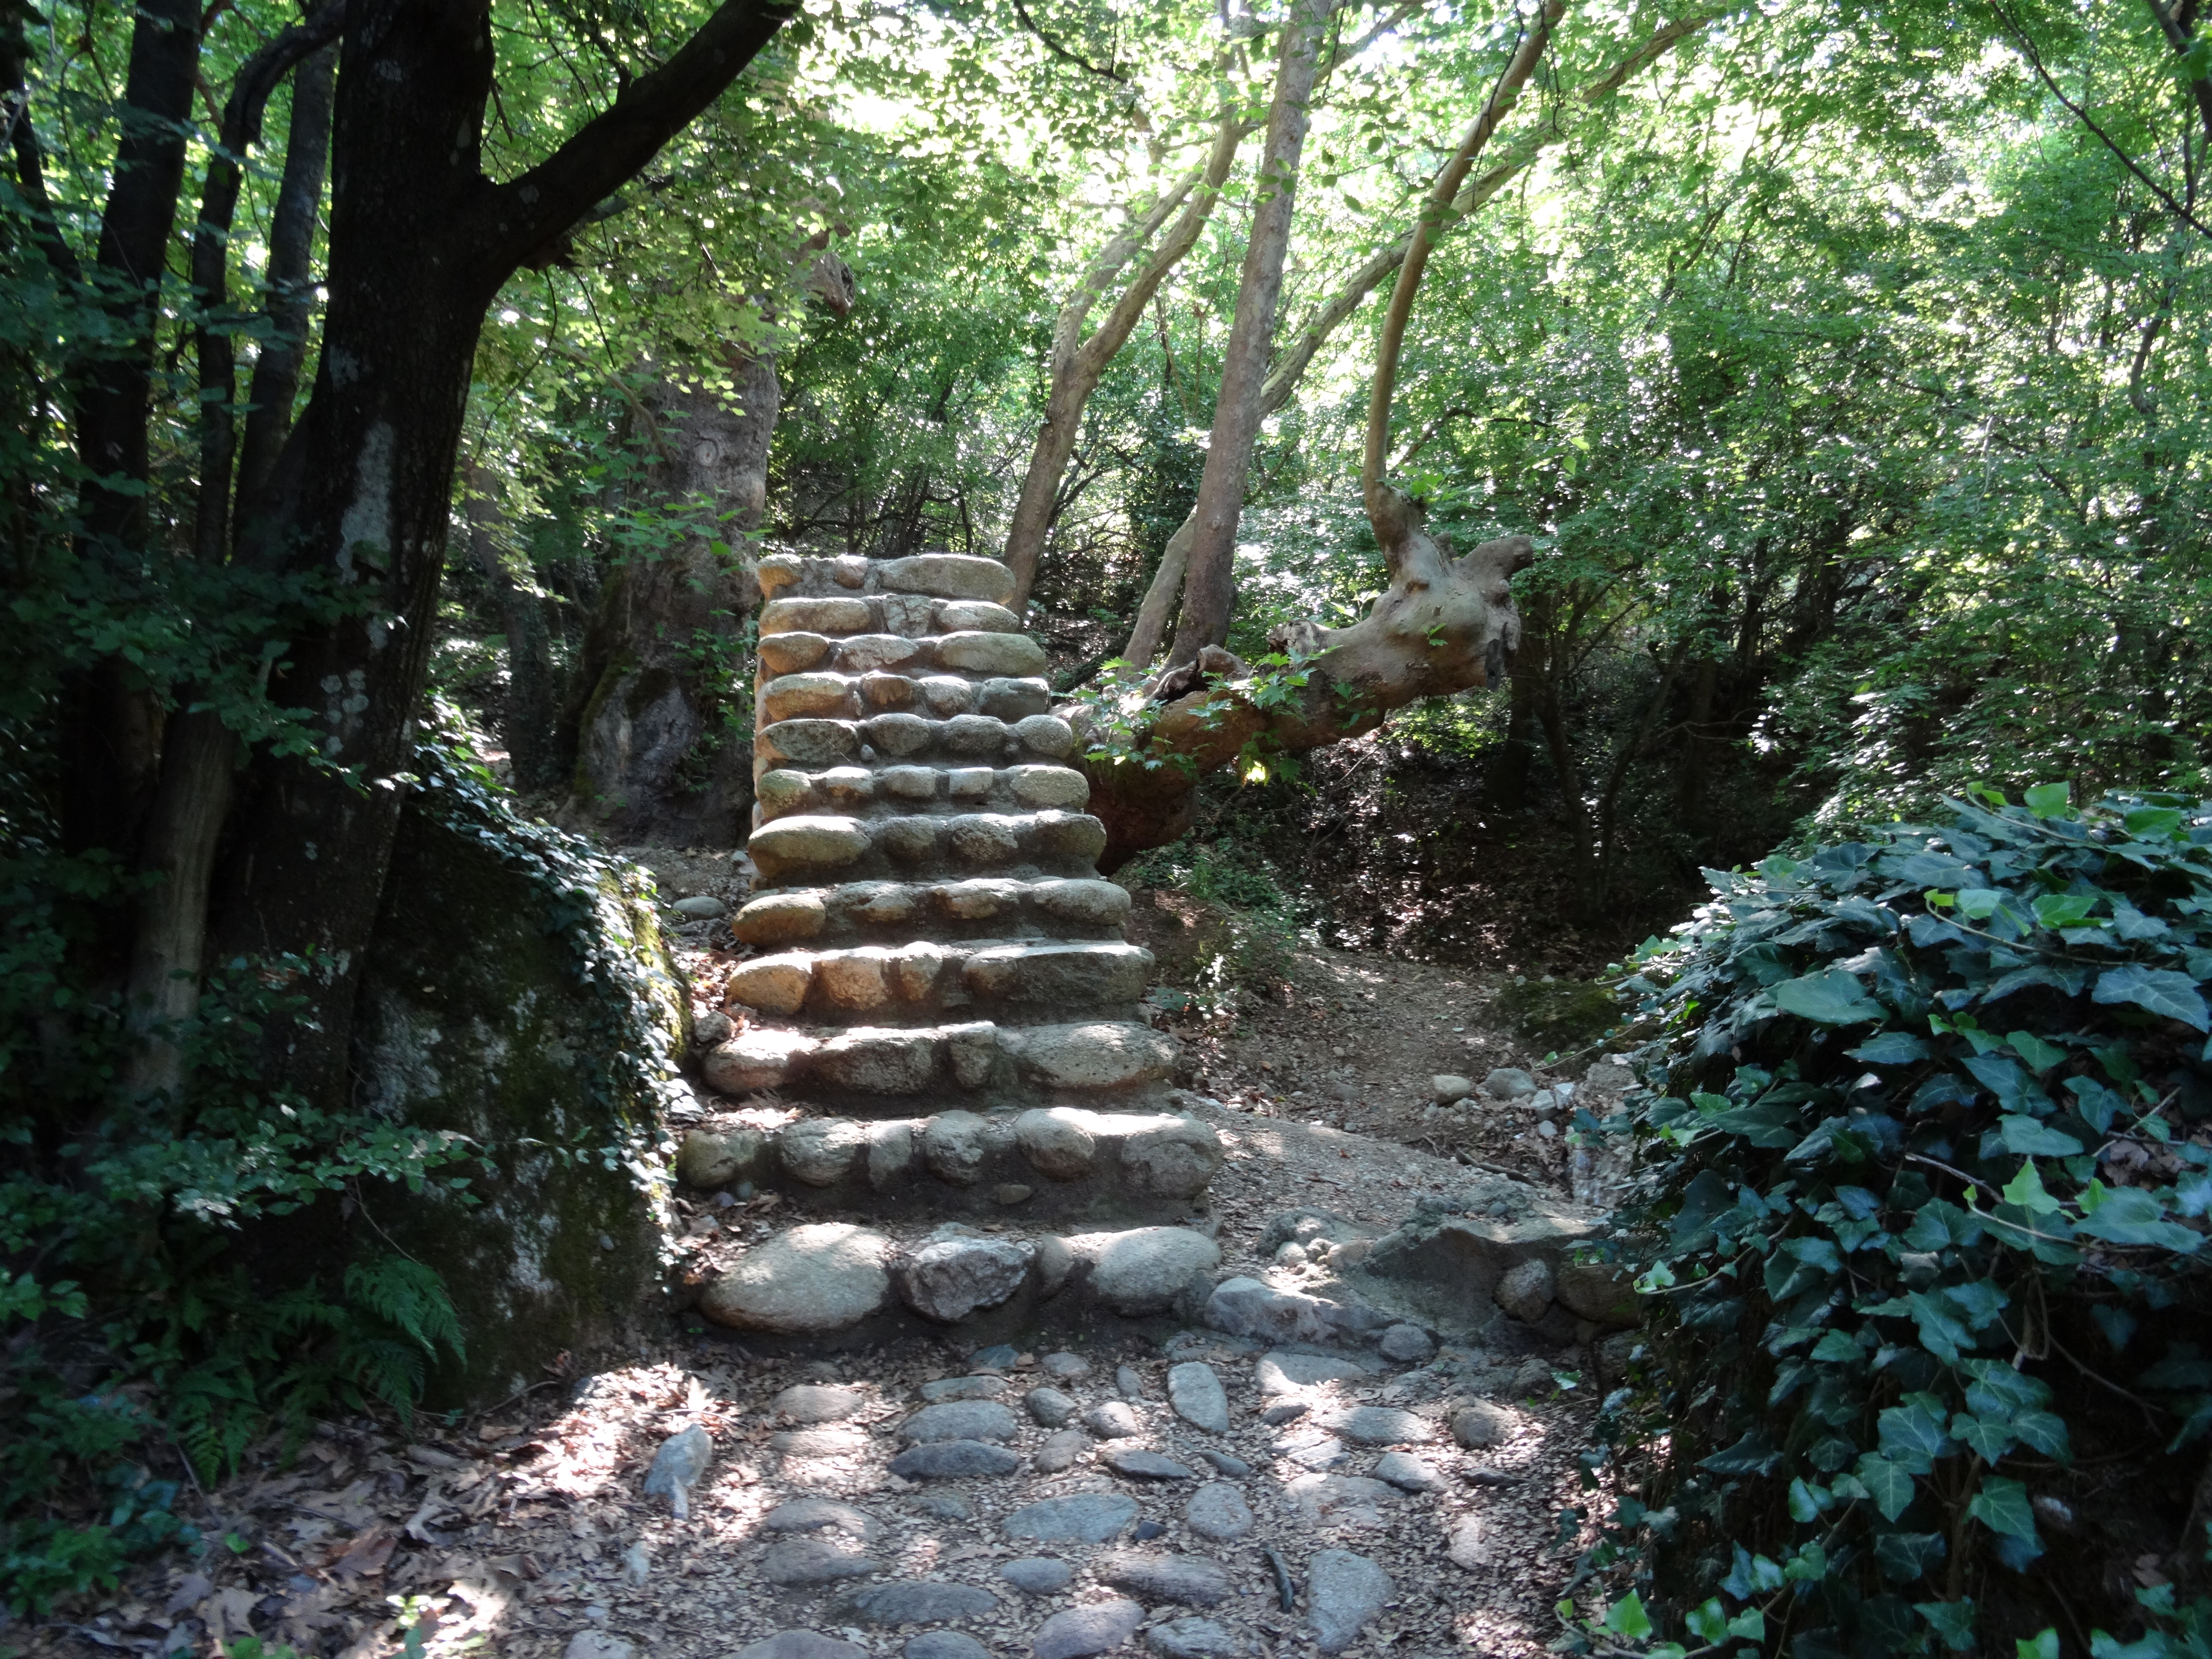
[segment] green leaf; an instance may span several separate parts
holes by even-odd
[[[1749,1641],[1762,1641],[1766,1632],[1763,1612],[1756,1607],[1748,1609],[1728,1621],[1725,1632],[1729,1636]]]
[[[1948,1455],[1954,1449],[1944,1432],[1940,1401],[1933,1401],[1930,1396],[1908,1396],[1904,1403],[1881,1411],[1877,1419],[1881,1451],[1893,1458],[1931,1459]]]
[[[1949,1426],[1951,1435],[1986,1462],[1995,1463],[2011,1445],[2014,1437],[2003,1425],[1989,1421],[1966,1413],[1954,1415]]]
[[[2024,792],[2023,801],[2031,813],[2039,820],[2067,816],[2070,796],[2070,783],[2056,782],[2031,787]]]
[[[2124,823],[2130,835],[2139,839],[2171,839],[2180,830],[2184,815],[2177,809],[2146,806],[2129,809],[2124,815]],[[2203,37],[2204,40],[2212,40],[2212,37]]]
[[[2038,1452],[2061,1462],[2070,1462],[2071,1451],[2068,1426],[2063,1419],[2052,1413],[2035,1408],[2016,1413],[2008,1425],[2019,1440]]]
[[[1707,1644],[1717,1644],[1728,1632],[1728,1620],[1723,1603],[1715,1596],[1686,1614],[1684,1622],[1692,1633]]]
[[[1912,1033],[1895,1029],[1879,1032],[1866,1042],[1845,1051],[1848,1057],[1869,1064],[1884,1065],[1901,1065],[1929,1058],[1931,1052],[1925,1040]]]
[[[1909,1583],[1923,1577],[1945,1557],[1947,1547],[1942,1533],[1917,1534],[1889,1533],[1877,1534],[1873,1547],[1876,1562],[1883,1576],[1899,1583]]]
[[[2034,898],[2032,907],[2039,921],[2044,927],[2055,929],[2076,927],[2088,921],[2099,900],[2099,895],[2063,894],[2044,894]]]
[[[1973,1603],[1971,1598],[1962,1598],[1959,1601],[1915,1604],[1915,1609],[1925,1618],[1948,1646],[1954,1651],[1969,1651],[1974,1644],[1974,1621]]]
[[[2033,1213],[2042,1215],[2053,1213],[2060,1208],[2059,1201],[2049,1194],[2041,1179],[2038,1167],[2031,1161],[2024,1164],[2010,1182],[2001,1191],[2007,1202],[2018,1205]]]
[[[2031,1069],[2039,1073],[2055,1067],[2067,1058],[2068,1050],[2045,1042],[2026,1030],[2007,1033],[2006,1041],[2027,1063]]]
[[[2212,1015],[2195,982],[2181,972],[2166,969],[2150,969],[2134,963],[2125,963],[2102,972],[2093,992],[2093,1001],[2106,1005],[2132,1004],[2163,1017],[2177,1019],[2199,1031],[2212,1030]]]
[[[1784,982],[1773,988],[1771,994],[1780,1010],[1824,1024],[1846,1025],[1885,1018],[1885,1011],[1869,997],[1854,975],[1839,970],[1832,969]]]
[[[1884,1456],[1870,1453],[1860,1456],[1853,1474],[1867,1491],[1885,1520],[1893,1522],[1899,1519],[1913,1500],[1914,1488],[1912,1478],[1905,1469]]]
[[[2055,1628],[2047,1627],[2033,1638],[2015,1640],[2015,1659],[2060,1659],[2060,1648]]]
[[[2008,1152],[2024,1156],[2072,1157],[2080,1155],[2086,1150],[2079,1140],[2029,1116],[2007,1115],[2001,1118],[1999,1127],[2001,1137]]]
[[[1606,1630],[1629,1641],[1641,1641],[1651,1634],[1653,1627],[1637,1593],[1632,1591],[1628,1595],[1612,1604],[1606,1612],[1602,1623]]]
[[[1968,1514],[1995,1532],[2031,1541],[2036,1537],[2033,1510],[2025,1487],[2019,1480],[1992,1475],[1984,1477],[1980,1488],[1968,1505]]]
[[[2080,1232],[2120,1245],[2158,1245],[2184,1254],[2193,1253],[2203,1243],[2202,1237],[2179,1224],[2166,1219],[2163,1207],[2150,1192],[2129,1187],[2109,1191],[2077,1226]]]
[[[1802,1478],[1793,1479],[1788,1492],[1788,1507],[1792,1519],[1806,1524],[1814,1521],[1835,1501],[1827,1488],[1808,1485]]]
[[[2001,890],[1970,887],[1960,890],[1955,896],[1956,906],[1961,915],[1968,920],[1979,921],[1988,919],[2000,906],[2006,896]]]

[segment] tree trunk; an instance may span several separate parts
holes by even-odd
[[[645,399],[662,458],[648,476],[647,489],[694,518],[695,527],[666,557],[635,557],[617,569],[600,597],[574,686],[578,754],[569,813],[623,841],[662,845],[735,845],[744,839],[750,799],[750,709],[744,705],[743,633],[760,597],[744,532],[757,526],[764,510],[768,454],[781,400],[773,357],[761,354],[732,362],[736,397],[665,382]]]
[[[271,690],[278,705],[311,708],[320,763],[264,754],[254,767],[219,889],[218,949],[264,959],[310,951],[314,958],[295,981],[310,1008],[270,1060],[268,1083],[327,1103],[343,1097],[358,972],[376,915],[433,635],[458,441],[481,320],[501,285],[519,265],[558,258],[565,234],[724,89],[790,15],[759,0],[726,0],[672,56],[626,82],[614,103],[538,166],[500,185],[482,176],[479,139],[494,69],[488,4],[422,0],[350,0],[335,102],[327,316],[313,394],[274,466],[259,522],[246,524],[250,551],[329,574],[350,610],[295,641]]]
[[[1327,12],[1326,0],[1304,0],[1285,25],[1267,139],[1258,176],[1259,198],[1243,263],[1234,319],[1227,343],[1211,441],[1193,514],[1196,527],[1188,545],[1184,611],[1170,660],[1176,665],[1194,660],[1201,647],[1225,641],[1235,595],[1234,550],[1252,451],[1260,428],[1261,402],[1295,204],[1295,190]]]

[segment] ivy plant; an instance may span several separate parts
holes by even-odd
[[[2212,801],[2114,793],[2079,811],[2051,785],[2011,805],[1994,793],[1951,803],[1941,826],[1896,823],[1744,873],[1708,872],[1716,896],[1668,940],[1646,943],[1625,983],[1656,1034],[1638,1058],[1644,1084],[1610,1128],[1633,1132],[1644,1174],[1627,1230],[1668,1383],[1607,1401],[1607,1418],[1644,1468],[1612,1534],[1644,1553],[1632,1614],[1570,1618],[1570,1642],[1588,1651],[1673,1636],[1672,1652],[1839,1655],[2087,1650],[2103,1659],[2203,1652],[2204,1517],[2191,1492],[2212,1419],[2212,1363],[2202,1348],[2212,1164]]]

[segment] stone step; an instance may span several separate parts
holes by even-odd
[[[763,773],[756,785],[761,824],[789,816],[826,812],[880,817],[931,811],[1019,811],[1054,808],[1080,811],[1089,805],[1090,787],[1085,775],[1069,766],[1026,763],[1009,767],[893,765],[873,769],[856,765],[809,771],[781,767]]]
[[[787,665],[815,653],[814,640],[823,644],[817,658],[864,672],[886,665],[886,658],[927,668],[988,677],[1030,677],[1041,673],[1048,661],[1043,648],[1027,635],[990,629],[967,629],[936,634],[912,625],[911,608],[891,598],[842,598],[773,599],[761,609],[759,625],[763,643],[800,635],[806,639],[770,647],[764,661],[780,672],[790,672]]]
[[[792,1226],[749,1248],[726,1273],[697,1288],[697,1311],[717,1324],[763,1336],[881,1340],[913,1327],[1020,1329],[1052,1304],[1056,1316],[1097,1310],[1129,1318],[1176,1312],[1192,1317],[1210,1293],[1220,1249],[1204,1232],[1163,1225],[1064,1236],[1048,1233],[1031,1237],[980,1234],[957,1223],[906,1237],[848,1224],[819,1223]]]
[[[755,779],[775,769],[817,770],[850,766],[939,762],[949,766],[1060,760],[1072,751],[1075,738],[1067,723],[1042,710],[1042,693],[1020,705],[1023,713],[954,714],[941,720],[901,713],[874,715],[864,720],[813,717],[785,720],[762,725],[756,737]],[[1029,683],[1006,682],[1018,688]]]
[[[939,697],[965,698],[969,708],[985,684],[1005,680],[1025,684],[1040,678],[1045,660],[1041,649],[1024,635],[970,629],[913,639],[898,634],[871,634],[836,638],[805,631],[768,635],[761,643],[763,670],[757,683],[770,720],[788,717],[772,709],[782,703],[793,704],[790,713],[835,712],[831,706],[842,699],[878,699],[893,707]],[[927,684],[927,697],[915,687]]]
[[[989,871],[1016,877],[1091,877],[1107,837],[1103,823],[1088,814],[1048,809],[1030,811],[898,815],[865,819],[845,814],[797,814],[765,822],[752,836],[748,848],[764,886]]]
[[[706,1052],[702,1070],[709,1085],[726,1094],[742,1095],[805,1084],[812,1098],[845,1099],[854,1110],[870,1101],[953,1088],[1007,1102],[1132,1090],[1166,1079],[1175,1066],[1179,1047],[1172,1037],[1132,1020],[1098,1020],[1021,1025],[981,1020],[928,1025],[802,1029],[753,1024]]]
[[[1055,878],[1026,880],[1002,878],[972,878],[941,883],[861,882],[810,889],[787,888],[763,894],[744,903],[730,924],[737,938],[756,946],[854,940],[904,943],[924,936],[947,940],[994,935],[1019,938],[1035,932],[1060,938],[1109,936],[1117,939],[1132,902],[1127,889],[1099,878]]]
[[[758,561],[757,579],[765,595],[823,597],[860,595],[983,601],[1003,607],[1012,600],[1015,585],[1011,573],[1000,561],[973,556],[933,553],[881,562],[855,556],[812,557],[778,552]]]
[[[832,1021],[898,1011],[927,1015],[976,1003],[1048,1003],[1073,1014],[1133,1003],[1142,994],[1155,960],[1149,951],[1119,940],[982,939],[947,943],[920,939],[901,945],[870,945],[823,951],[788,951],[746,960],[731,972],[724,991],[729,1004],[779,1016],[812,1015]]]
[[[1171,1113],[1115,1113],[1060,1107],[981,1115],[960,1109],[927,1116],[872,1121],[811,1117],[763,1129],[732,1119],[709,1122],[688,1131],[676,1155],[677,1176],[687,1188],[714,1191],[743,1183],[785,1192],[798,1202],[900,1213],[913,1212],[1069,1216],[1113,1214],[1125,1220],[1174,1218],[1186,1213],[1224,1161],[1222,1144],[1214,1130],[1196,1118]]]

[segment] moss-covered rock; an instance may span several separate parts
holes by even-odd
[[[1527,981],[1507,985],[1499,994],[1496,1006],[1498,1015],[1530,1042],[1547,1050],[1565,1051],[1590,1043],[1622,1022],[1625,1013],[1614,992],[1605,985],[1565,980],[1547,981]]]
[[[467,1135],[479,1150],[465,1194],[434,1188],[402,1196],[363,1193],[369,1229],[441,1273],[461,1319],[467,1357],[433,1373],[431,1404],[483,1403],[539,1378],[555,1355],[614,1340],[656,1302],[667,1147],[660,1100],[683,1048],[688,1000],[664,951],[645,878],[592,854],[587,842],[518,818],[466,772],[431,757],[403,818],[362,990],[356,1054],[361,1101],[378,1115],[421,1129]]]

